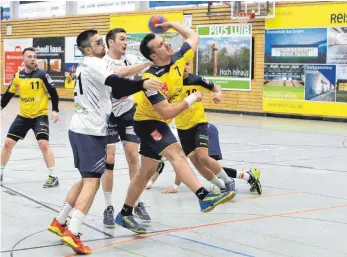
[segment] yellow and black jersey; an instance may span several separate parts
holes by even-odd
[[[58,106],[58,96],[53,81],[50,77],[44,70],[37,69],[28,74],[23,70],[15,74],[15,75],[12,79],[11,83],[1,100],[1,107],[4,108],[13,96],[18,92],[20,97],[20,110],[19,115],[25,118],[35,118],[44,115],[48,115],[48,105],[49,95],[51,96],[52,102],[52,107],[53,111],[59,111]]]
[[[204,109],[203,102],[196,102],[185,110],[175,118],[175,122],[177,129],[186,130],[196,126],[197,124],[202,123],[206,123],[207,121],[206,115]],[[207,80],[201,76],[192,74],[189,74],[189,76],[183,80],[183,87],[178,100],[182,101],[186,97],[195,92],[199,91],[204,92],[208,92],[212,91],[214,87],[214,83]]]
[[[147,120],[156,120],[166,122],[168,123],[172,120],[165,120],[154,110],[153,105],[162,101],[166,100],[170,103],[178,102],[178,98],[182,90],[184,69],[187,62],[191,61],[194,57],[194,53],[189,44],[186,41],[182,46],[180,50],[173,56],[170,64],[165,66],[157,67],[159,66],[153,66],[143,75],[143,79],[148,78],[158,79],[164,83],[164,88],[160,92],[154,91],[146,91],[140,92],[137,96],[137,107],[136,112],[134,118],[136,121]]]

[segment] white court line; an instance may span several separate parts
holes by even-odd
[[[222,152],[223,156],[224,154],[235,153],[250,152],[268,151],[279,150],[283,150],[287,148],[281,147],[276,147],[278,148],[273,148],[269,149],[269,148],[256,149],[244,150],[234,151]]]
[[[228,143],[241,144],[246,145],[261,146],[265,146],[275,148],[279,147],[277,145],[273,145],[259,144],[252,143],[242,142],[235,141],[223,140],[219,140],[220,142],[224,143]]]

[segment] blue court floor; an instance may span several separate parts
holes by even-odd
[[[232,202],[217,207],[213,212],[206,214],[200,213],[197,198],[184,186],[180,186],[179,193],[172,195],[164,195],[160,193],[163,189],[172,185],[174,178],[174,171],[168,162],[162,175],[152,189],[144,192],[142,196],[153,221],[145,226],[152,232],[143,236],[136,236],[119,226],[111,230],[103,227],[102,214],[105,207],[103,193],[99,191],[82,229],[82,238],[93,250],[92,256],[144,256],[148,257],[215,256],[267,256],[338,257],[347,256],[347,123],[340,123],[208,113],[209,120],[219,128],[224,159],[220,162],[225,166],[237,168],[257,167],[261,169],[261,181],[263,185],[263,196],[249,192],[249,187],[244,181],[236,180],[239,193]],[[1,257],[75,256],[71,249],[62,245],[57,237],[45,230],[62,205],[68,189],[79,179],[79,172],[74,169],[72,153],[68,139],[68,125],[73,113],[73,102],[61,102],[62,122],[50,125],[51,137],[50,141],[56,158],[56,172],[60,181],[60,187],[51,189],[41,188],[48,174],[32,131],[15,149],[4,173],[4,182],[1,188]],[[117,212],[120,210],[126,195],[129,178],[123,147],[119,144],[117,148],[113,201]],[[1,113],[1,137],[3,145],[8,128],[14,119],[19,108],[19,99],[13,99]],[[199,176],[204,185],[208,186],[207,182]]]

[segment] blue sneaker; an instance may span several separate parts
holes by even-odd
[[[58,178],[56,177],[49,176],[47,180],[43,186],[43,188],[50,188],[57,187],[59,184]]]
[[[120,212],[116,217],[115,219],[115,223],[117,224],[138,234],[146,234],[147,232],[145,228],[144,228],[136,222],[133,216],[122,216]]]
[[[108,228],[113,228],[115,227],[114,216],[114,211],[113,206],[108,206],[106,210],[105,208],[103,215],[104,215],[103,222],[103,224]]]
[[[223,204],[231,200],[235,197],[235,192],[233,191],[229,192],[227,192],[219,194],[209,193],[204,199],[199,201],[200,203],[200,207],[202,212],[206,213],[211,211],[217,206],[221,204]]]
[[[145,206],[143,202],[139,202],[137,206],[134,207],[134,211],[135,217],[136,217],[142,220],[147,221],[151,221],[151,219],[145,208]]]

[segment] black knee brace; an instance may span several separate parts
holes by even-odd
[[[112,164],[106,163],[106,169],[111,170],[115,169],[114,168],[114,164]]]
[[[161,161],[158,165],[156,171],[158,174],[161,174],[165,166],[165,165],[164,161]]]

